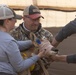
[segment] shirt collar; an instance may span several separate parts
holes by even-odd
[[[30,32],[30,30],[28,30],[25,26],[23,22],[23,28],[26,30]]]

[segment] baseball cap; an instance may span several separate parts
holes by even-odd
[[[16,14],[13,10],[13,9],[10,8],[6,5],[0,5],[0,20],[8,19],[9,18],[13,18],[13,17],[17,19],[21,19],[23,17],[21,16]]]
[[[25,17],[26,15],[33,19],[36,19],[40,17],[44,18],[41,14],[41,13],[38,7],[34,6],[35,5],[32,5],[28,6],[24,9],[23,14]]]

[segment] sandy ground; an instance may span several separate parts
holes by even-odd
[[[59,62],[54,62],[52,63],[51,63],[49,71],[50,73],[50,75],[76,75],[76,64],[71,64]],[[59,49],[60,54],[75,54],[76,52],[76,34],[75,34],[73,35],[72,35],[66,39],[61,43],[59,45],[57,48]],[[52,33],[55,37],[56,33],[62,28],[45,28],[48,30],[51,32],[52,32]]]

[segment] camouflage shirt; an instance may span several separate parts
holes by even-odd
[[[21,41],[19,40],[24,40],[22,41],[26,40],[30,40],[29,36],[30,32],[30,31],[25,30],[24,26],[23,28],[23,23],[18,26],[18,27],[11,31],[11,34],[15,39]],[[44,37],[45,36],[51,43],[52,41],[53,35],[51,34],[53,33],[51,33],[45,29],[43,28],[42,28],[41,24],[40,24],[37,31],[33,33],[37,36],[35,37],[38,37],[40,39]],[[39,74],[41,70],[37,71],[39,70],[35,71],[37,72],[33,71],[34,73],[31,74],[33,75],[42,75],[40,74]],[[37,63],[36,62],[37,66],[34,67],[37,67],[33,70],[38,69],[39,69],[39,67]],[[28,51],[28,52],[30,56],[30,51],[28,49],[26,52]],[[29,56],[28,55],[28,57],[29,57]],[[41,71],[41,73],[42,73],[42,72]]]
[[[17,40],[29,40],[30,39],[29,36],[30,32],[24,29],[23,24],[23,23],[19,25],[20,26],[11,31],[11,35]],[[52,41],[53,35],[51,34],[53,33],[51,33],[47,30],[43,28],[42,28],[41,24],[40,24],[37,31],[35,32],[34,32],[36,36],[40,39],[45,36],[51,43]]]

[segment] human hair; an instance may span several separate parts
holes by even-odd
[[[3,26],[4,22],[4,20],[0,20],[0,26]]]

